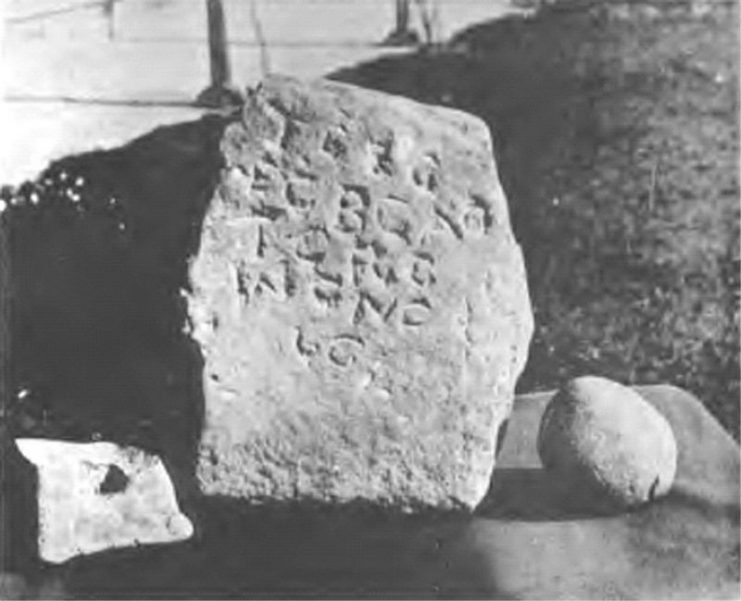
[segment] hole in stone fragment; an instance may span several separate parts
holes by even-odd
[[[105,477],[99,487],[99,494],[113,494],[122,492],[127,488],[129,481],[128,477],[118,466],[111,464],[109,467]]]

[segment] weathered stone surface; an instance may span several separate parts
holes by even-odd
[[[188,310],[193,333],[204,357],[205,427],[201,443],[198,477],[203,492],[249,498],[253,500],[365,501],[404,509],[474,507],[485,494],[493,468],[497,430],[510,411],[515,382],[525,361],[533,324],[520,249],[511,233],[506,200],[497,178],[489,133],[483,122],[467,114],[325,81],[306,84],[274,77],[250,94],[241,118],[226,128],[222,146],[225,163],[218,188],[204,221],[200,250],[191,265]]]
[[[17,439],[17,445],[22,454],[37,467],[39,476],[39,522],[38,545],[41,558],[49,562],[60,563],[79,555],[85,555],[114,548],[185,540],[193,534],[193,527],[188,518],[179,511],[174,489],[161,459],[134,448],[122,448],[109,442],[78,443],[41,439]]]
[[[538,437],[538,452],[545,467],[550,470],[577,495],[596,493],[592,498],[605,501],[619,507],[629,507],[653,500],[666,494],[673,483],[677,462],[677,446],[673,431],[667,420],[635,391],[616,382],[604,378],[588,376],[571,380],[551,400],[543,416]]]

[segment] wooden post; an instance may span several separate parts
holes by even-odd
[[[396,0],[396,32],[405,32],[409,31],[409,22],[410,4],[409,0]]]
[[[115,40],[115,5],[118,0],[104,0],[103,9],[103,14],[107,21],[108,33],[108,40]]]
[[[417,5],[424,31],[424,43],[429,48],[438,46],[442,41],[442,35],[438,0],[416,0]]]
[[[396,20],[395,29],[383,40],[382,45],[391,46],[413,46],[419,44],[419,38],[416,32],[410,26],[410,0],[396,0]]]
[[[228,45],[225,20],[222,0],[206,0],[207,10],[209,58],[211,85],[199,94],[196,100],[196,105],[211,108],[224,108],[241,103],[242,98],[238,91],[231,85],[231,71],[228,52]]]
[[[211,77],[211,85],[214,87],[221,87],[230,83],[231,77],[231,72],[228,54],[226,30],[222,0],[207,0],[209,53]]]

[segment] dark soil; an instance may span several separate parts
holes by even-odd
[[[686,2],[613,4],[582,1],[552,5],[530,19],[515,18],[483,24],[460,34],[447,49],[372,62],[334,74],[333,78],[470,111],[490,125],[501,179],[508,196],[515,232],[525,253],[536,326],[529,362],[519,382],[519,391],[550,389],[571,376],[596,373],[628,384],[667,382],[692,390],[738,440],[739,433],[739,241],[738,4],[715,1],[704,7]]]
[[[103,438],[167,454],[168,447],[195,446],[201,410],[200,357],[187,336],[181,291],[187,284],[187,260],[197,248],[202,218],[215,186],[219,168],[218,146],[225,121],[216,117],[159,129],[116,150],[69,157],[51,164],[35,182],[29,182],[14,193],[10,208],[3,214],[11,239],[13,296],[12,377],[16,393],[9,404],[9,428],[17,435],[89,440]]]

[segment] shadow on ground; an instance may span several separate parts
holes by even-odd
[[[474,520],[471,516],[399,516],[348,509],[251,508],[236,500],[209,499],[201,502],[197,515],[199,527],[194,541],[168,548],[153,548],[107,554],[74,562],[65,567],[69,592],[76,598],[499,598],[491,570],[471,543]]]

